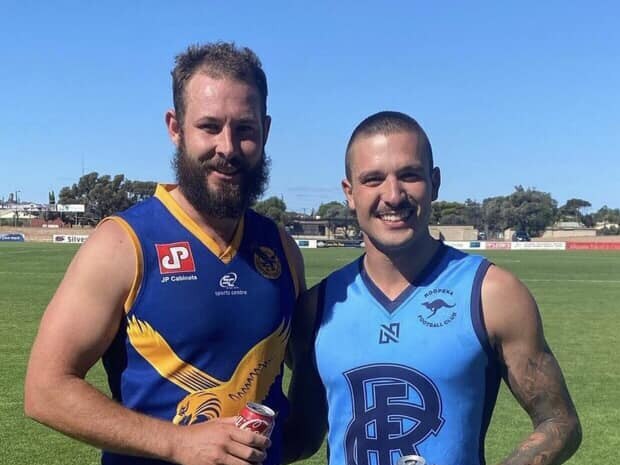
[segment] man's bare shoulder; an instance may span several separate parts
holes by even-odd
[[[91,254],[99,251],[114,252],[112,249],[120,248],[129,250],[133,249],[133,243],[129,228],[124,221],[118,217],[110,217],[105,219],[98,225],[93,233],[89,237],[81,249],[88,249]],[[123,254],[118,255],[123,257]]]
[[[512,273],[498,266],[491,265],[486,274],[482,286],[482,306],[486,328],[489,335],[492,340],[504,339],[513,335],[517,332],[538,332],[540,325],[540,319],[537,305],[532,295],[526,286]]]
[[[138,262],[135,243],[127,227],[120,222],[110,219],[101,223],[80,248],[73,259],[50,305],[51,308],[61,307],[63,311],[75,307],[75,299],[79,298],[81,302],[89,302],[96,307],[108,305],[116,307],[123,304],[124,300],[129,292],[136,276]]]

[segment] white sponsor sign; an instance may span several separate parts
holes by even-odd
[[[84,212],[85,210],[85,205],[81,204],[57,204],[56,207],[56,211],[61,213],[65,212],[72,213]]]
[[[318,241],[315,239],[295,239],[295,241],[300,248],[317,248],[318,246]]]
[[[566,250],[566,242],[511,242],[511,250]]]
[[[462,250],[478,250],[487,248],[484,241],[444,241],[445,244],[454,248]]]
[[[61,234],[63,235],[53,235],[53,242],[56,243],[84,243],[89,236],[87,235],[67,235]]]

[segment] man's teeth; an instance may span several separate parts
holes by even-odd
[[[388,213],[380,214],[379,217],[384,221],[391,222],[395,222],[405,220],[411,215],[411,211],[409,210],[407,211],[403,211]]]

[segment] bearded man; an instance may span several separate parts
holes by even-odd
[[[259,60],[252,51],[226,42],[190,47],[178,57],[172,74],[174,107],[165,116],[168,132],[177,149],[173,162],[178,185],[158,185],[154,197],[103,221],[79,250],[45,312],[32,351],[25,384],[25,414],[46,425],[102,449],[102,464],[279,464],[282,436],[278,421],[270,439],[235,427],[233,417],[250,401],[266,404],[283,417],[288,407],[281,388],[282,366],[295,299],[305,287],[302,256],[293,240],[280,227],[247,208],[263,193],[268,175],[268,160],[264,151],[271,120],[266,112],[267,82]],[[87,372],[101,357],[106,368],[112,400],[83,380]]]

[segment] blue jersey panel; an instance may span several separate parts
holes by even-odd
[[[282,366],[295,299],[293,279],[281,242],[279,231],[273,222],[251,211],[245,214],[242,238],[231,260],[224,262],[198,237],[190,232],[159,198],[154,197],[119,215],[132,229],[139,241],[143,265],[140,288],[112,345],[103,358],[114,398],[131,409],[181,425],[188,425],[218,417],[235,416],[248,401],[264,403],[278,412],[281,421],[286,416],[287,404],[281,388]],[[273,444],[266,464],[280,463],[280,420],[273,434]],[[104,453],[104,464],[142,463],[154,464],[158,462]]]
[[[489,264],[481,257],[466,254],[442,245],[420,279],[393,301],[387,299],[364,272],[361,258],[331,275],[325,281],[322,312],[315,343],[316,364],[325,387],[329,408],[329,462],[334,465],[395,465],[400,456],[415,454],[424,456],[429,464],[446,465],[480,465],[484,463],[483,440],[497,392],[499,381],[496,363],[483,326],[479,301],[481,282]]]

